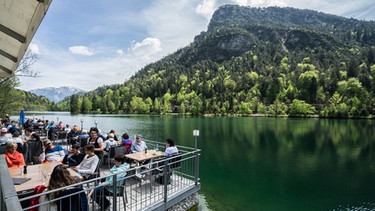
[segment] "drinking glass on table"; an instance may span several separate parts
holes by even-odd
[[[46,174],[43,164],[40,164],[39,167],[39,172],[40,172],[42,177],[42,181],[45,181],[46,177]]]
[[[23,166],[20,166],[20,169],[19,176],[22,176],[23,174]]]

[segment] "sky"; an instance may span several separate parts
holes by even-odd
[[[260,7],[276,6],[283,7],[293,7],[303,9],[309,9],[350,18],[354,18],[362,20],[375,20],[375,4],[372,0],[237,0],[107,0],[53,0],[29,47],[31,51],[37,55],[38,59],[30,68],[39,74],[37,78],[20,77],[20,89],[28,91],[39,88],[68,86],[88,91],[93,90],[103,85],[122,84],[143,67],[164,57],[192,43],[195,36],[206,30],[211,17],[214,12],[219,6],[227,4],[235,4],[243,6]]]

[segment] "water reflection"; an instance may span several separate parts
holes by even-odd
[[[298,119],[268,118],[215,117],[211,118],[168,116],[116,115],[63,115],[59,118],[65,123],[78,124],[80,118],[85,118],[85,125],[90,128],[98,119],[98,127],[105,132],[115,128],[117,135],[126,132],[132,135],[139,133],[148,139],[163,141],[167,138],[173,138],[177,144],[194,147],[194,139],[191,132],[195,129],[201,130],[198,140],[198,147],[202,149],[200,164],[200,175],[203,195],[210,209],[215,210],[339,210],[350,207],[373,207],[375,192],[375,167],[374,122],[369,120]],[[55,118],[57,114],[43,114],[47,117]]]

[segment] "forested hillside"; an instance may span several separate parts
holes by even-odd
[[[254,8],[228,5],[220,8],[215,12],[206,32],[203,32],[195,38],[193,43],[158,61],[146,66],[123,84],[112,86],[105,86],[81,95],[75,95],[55,106],[61,110],[67,109],[74,113],[167,113],[174,112],[198,115],[206,114],[225,115],[246,115],[261,114],[274,116],[279,115],[299,116],[316,115],[323,117],[372,117],[375,112],[375,81],[375,23],[331,15],[309,10],[273,7],[265,8]]]
[[[11,78],[6,78],[0,79],[0,113],[2,117],[5,114],[12,114],[12,112],[18,112],[22,109],[35,111],[40,110],[50,110],[53,103],[46,98],[38,96],[29,92],[12,88],[17,86],[18,82],[17,78],[13,77],[9,77]]]

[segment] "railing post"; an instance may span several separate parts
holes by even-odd
[[[195,155],[194,172],[194,177],[195,185],[198,185],[199,166],[199,155],[197,145],[197,139],[199,135],[199,130],[193,130],[193,135],[195,138]]]
[[[113,187],[112,185],[113,191],[113,209],[111,210],[117,210],[117,174],[114,174],[113,177]]]
[[[168,194],[167,190],[168,192],[167,185],[168,185],[167,182],[167,175],[169,171],[168,172],[169,164],[169,159],[165,159],[164,163],[163,174],[164,191],[164,206],[166,206],[167,198]]]

